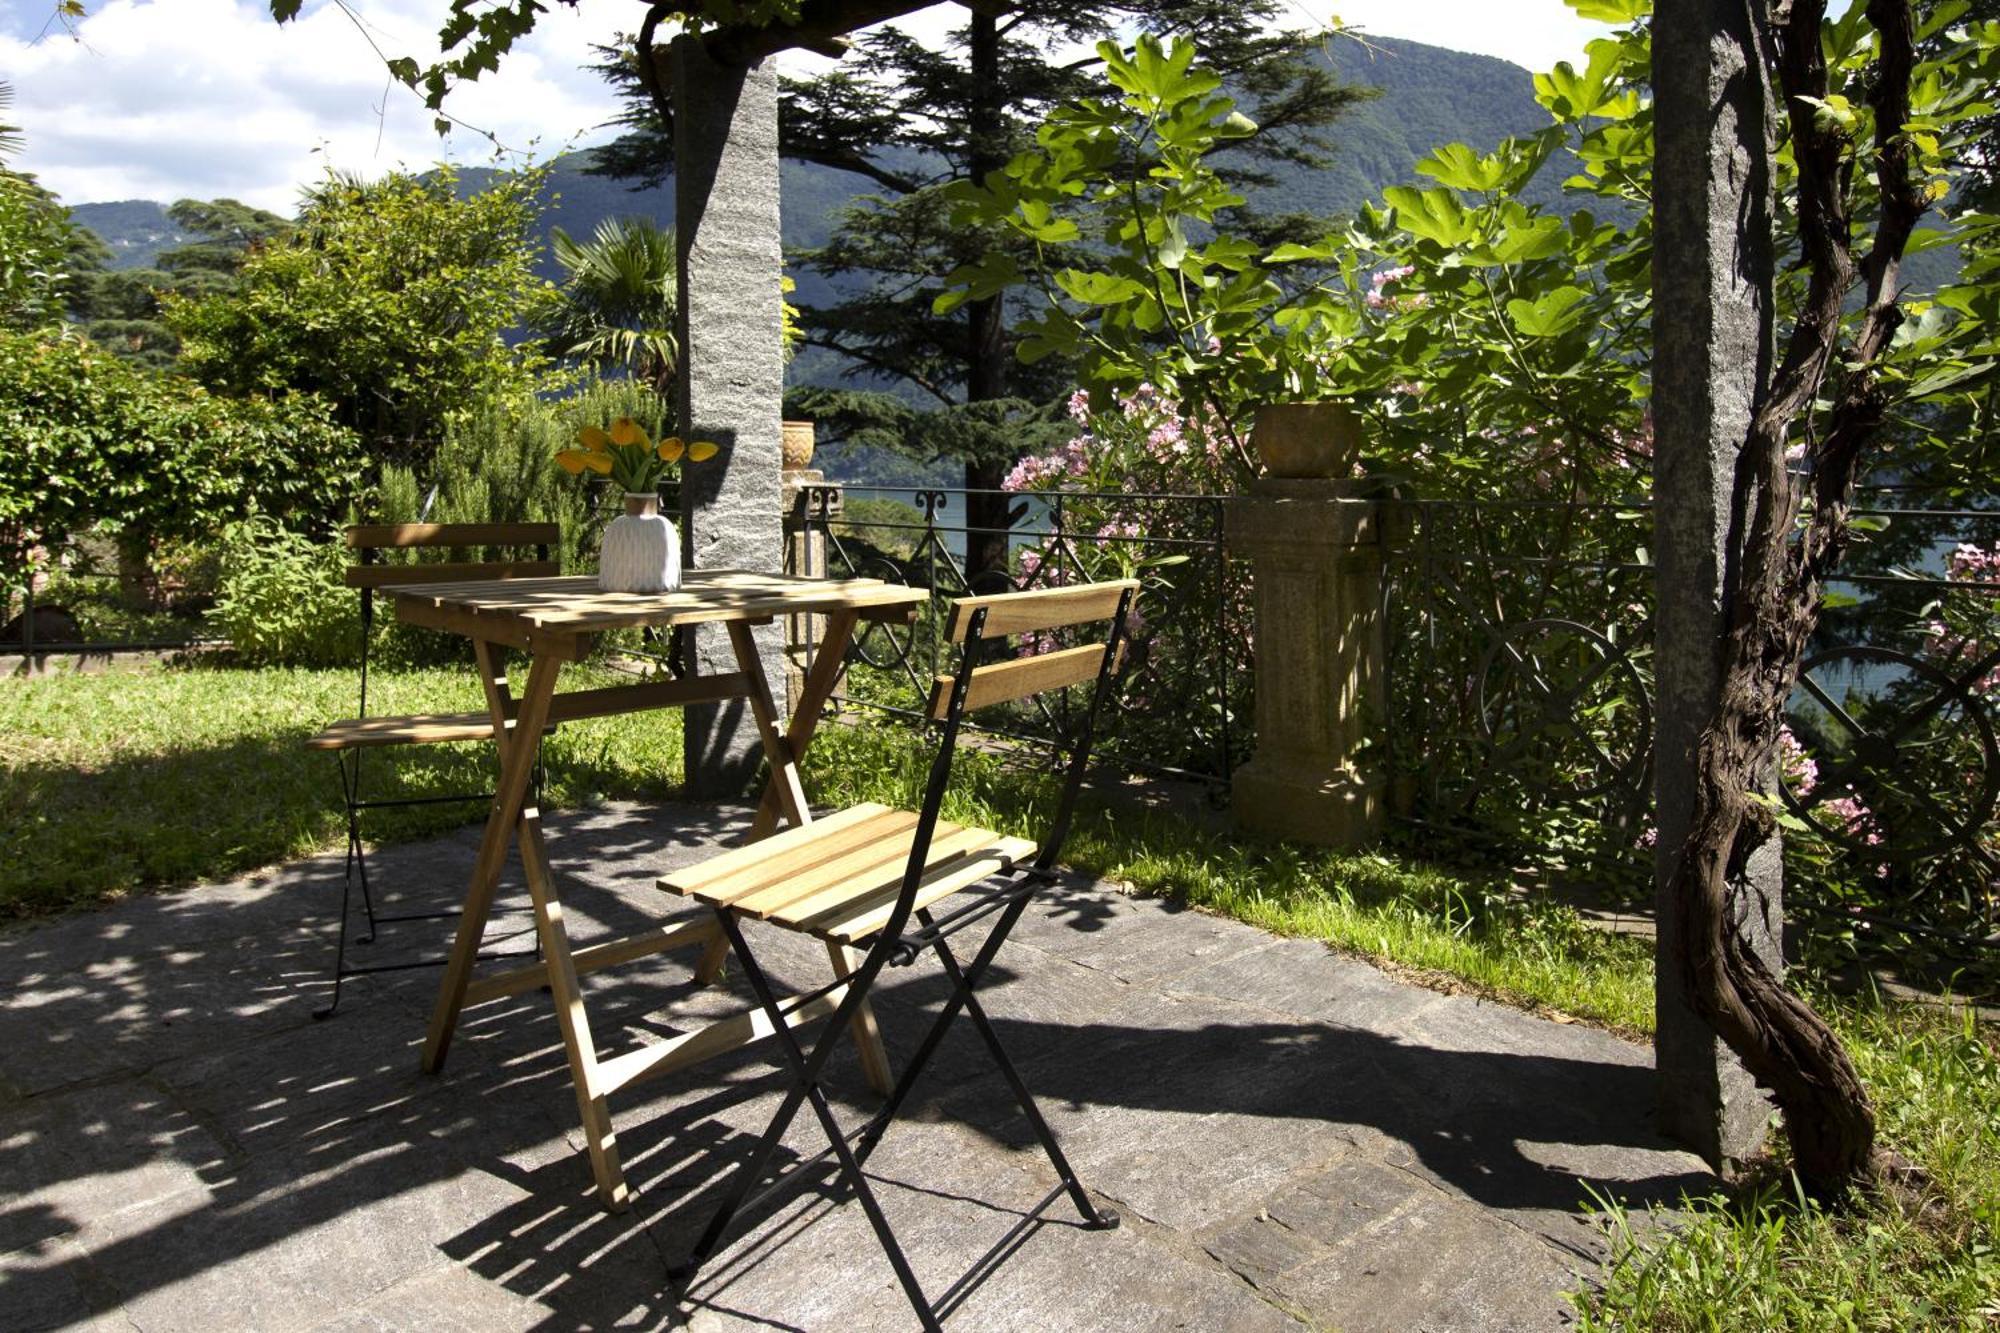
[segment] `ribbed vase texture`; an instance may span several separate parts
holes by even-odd
[[[659,513],[657,495],[628,493],[625,497],[625,512],[606,527],[600,553],[598,580],[600,589],[609,592],[660,592],[677,590],[681,584],[680,542],[674,523]]]

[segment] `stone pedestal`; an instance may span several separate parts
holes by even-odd
[[[1364,846],[1379,836],[1383,817],[1384,776],[1360,759],[1369,731],[1380,726],[1385,706],[1382,521],[1379,503],[1356,497],[1352,481],[1264,478],[1226,505],[1225,544],[1232,558],[1251,561],[1254,589],[1257,750],[1232,776],[1232,807],[1238,824],[1247,830],[1336,847]]]
[[[785,539],[784,572],[807,578],[835,577],[828,564],[828,545],[824,522],[840,517],[843,491],[838,483],[828,483],[818,469],[795,469],[783,473],[781,499]],[[815,614],[786,617],[785,628],[787,710],[796,709],[802,693],[804,677],[825,635],[825,616]]]
[[[779,507],[783,371],[776,60],[770,58],[748,69],[714,63],[700,42],[683,36],[673,44],[676,227],[679,253],[677,330],[682,351],[678,393],[678,430],[684,437],[714,440],[723,448],[718,458],[684,473],[684,555],[687,568],[777,571],[782,567],[784,538]],[[698,797],[730,797],[745,793],[762,759],[758,731],[745,702],[687,708],[685,751],[688,794]],[[705,674],[737,669],[727,634],[712,625],[690,631],[689,661]],[[752,629],[774,693],[784,678],[783,627],[775,624]]]

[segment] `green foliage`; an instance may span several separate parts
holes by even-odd
[[[148,374],[72,336],[0,335],[0,437],[10,444],[0,451],[0,578],[19,579],[30,544],[55,547],[99,524],[129,549],[143,551],[156,540],[208,537],[226,520],[257,510],[307,526],[322,525],[344,505],[357,479],[359,460],[353,435],[328,420],[324,404],[303,394],[228,400],[181,380]]]
[[[487,398],[525,392],[539,363],[533,353],[509,346],[503,337],[546,297],[547,286],[533,275],[536,197],[544,172],[535,169],[501,176],[488,189],[460,198],[453,171],[444,167],[421,178],[395,173],[367,185],[332,175],[307,197],[295,230],[247,255],[234,293],[163,298],[166,321],[182,342],[182,368],[218,392],[241,396],[297,391],[315,392],[331,403],[336,421],[359,434],[372,459],[424,465],[447,431]]]
[[[0,331],[30,329],[49,324],[61,316],[74,238],[65,210],[32,177],[9,170],[5,160],[19,149],[21,143],[17,127],[0,122]],[[0,114],[12,104],[12,85],[0,80]]]
[[[1613,1261],[1600,1282],[1572,1296],[1585,1330],[1699,1329],[1875,1331],[1989,1329],[2000,1310],[2000,1050],[1990,1026],[1917,1007],[1885,1008],[1834,1003],[1820,1006],[1834,1022],[1874,1097],[1884,1136],[1931,1174],[1920,1199],[1862,1198],[1837,1211],[1807,1200],[1785,1171],[1782,1156],[1744,1186],[1647,1217],[1640,1226],[1623,1207],[1606,1208]]]
[[[218,601],[209,616],[213,629],[229,640],[239,660],[246,666],[342,666],[358,661],[361,627],[356,593],[342,584],[348,554],[340,544],[310,539],[258,514],[226,527],[219,540],[220,585]]]
[[[1087,382],[1120,391],[1151,382],[1195,415],[1212,414],[1239,441],[1246,410],[1261,402],[1357,395],[1377,408],[1381,452],[1401,471],[1423,471],[1424,461],[1518,477],[1504,442],[1537,424],[1569,445],[1591,441],[1597,462],[1618,451],[1617,424],[1637,418],[1647,276],[1644,257],[1615,226],[1598,226],[1586,211],[1565,222],[1519,202],[1516,195],[1565,140],[1561,125],[1486,153],[1448,144],[1416,167],[1438,185],[1388,189],[1386,210],[1365,209],[1352,231],[1313,242],[1260,246],[1222,224],[1236,199],[1214,163],[1248,125],[1187,41],[1140,43],[1127,60],[1106,44],[1106,76],[1115,92],[1060,109],[1000,180],[959,192],[962,218],[1003,224],[1042,245],[1081,235],[1094,243],[1041,287],[1044,305],[1020,353],[1082,357]],[[961,271],[942,305],[1007,290],[1030,278],[1003,252]],[[1587,102],[1594,123],[1636,110],[1632,90],[1583,92],[1567,77],[1564,97]],[[1442,424],[1423,410],[1434,403],[1454,418]],[[1380,265],[1368,276],[1361,261],[1371,251]]]
[[[248,251],[281,235],[291,226],[283,217],[227,199],[204,201],[182,199],[166,210],[167,220],[195,240],[159,251],[150,267],[120,269],[109,267],[110,251],[94,238],[88,259],[76,265],[79,271],[70,299],[70,315],[93,341],[128,359],[152,369],[169,369],[177,357],[180,343],[161,317],[161,295],[170,291],[186,299],[213,297],[225,299],[237,289],[237,273]]]
[[[675,333],[678,265],[675,233],[644,218],[604,219],[588,241],[577,242],[559,226],[550,231],[551,250],[565,273],[556,296],[541,320],[551,355],[605,371],[626,372],[645,384],[663,401],[672,401],[679,352]]]
[[[1019,346],[1022,357],[1079,356],[1088,382],[1122,390],[1144,380],[1232,425],[1243,407],[1264,399],[1360,394],[1373,406],[1378,462],[1436,494],[1628,494],[1644,486],[1649,453],[1652,148],[1648,4],[1633,3],[1631,26],[1592,43],[1582,70],[1565,61],[1534,81],[1550,125],[1485,152],[1448,143],[1416,166],[1432,184],[1392,187],[1347,230],[1308,244],[1259,245],[1225,223],[1231,193],[1214,162],[1244,127],[1188,43],[1141,43],[1128,60],[1105,47],[1111,92],[1060,108],[999,179],[955,189],[961,222],[1005,228],[1038,247],[1071,247],[1045,279],[1004,247],[959,270],[939,307],[1039,286],[1044,306]],[[1961,211],[1922,245],[1956,242],[1973,256],[1933,300],[1911,300],[1884,379],[1909,416],[1886,461],[1892,467],[1959,447],[1949,403],[1967,403],[1989,379],[2000,296],[2000,260],[1986,257],[1995,218]],[[1975,150],[1970,141],[2000,69],[2000,24],[1952,27],[1963,5],[1937,6],[1926,19],[1929,58],[1915,74],[1914,140],[1934,197],[1943,199]],[[1826,27],[1839,93],[1828,103],[1866,139],[1865,89],[1875,37],[1857,8]],[[1552,162],[1581,163],[1564,188],[1586,204],[1565,218],[1523,201],[1523,193]],[[1795,230],[1791,167],[1780,158],[1780,236]],[[1868,218],[1873,185],[1857,172],[1856,217]],[[1802,299],[1802,279],[1790,276],[1779,294],[1787,311]]]
[[[1025,267],[1011,250],[999,249],[953,273],[935,308],[946,312],[969,300],[992,299],[1025,282],[1040,287],[1044,308],[1025,327],[1018,354],[1029,363],[1051,356],[1081,359],[1086,383],[1117,393],[1148,382],[1192,409],[1216,414],[1234,438],[1243,409],[1261,401],[1313,399],[1366,387],[1341,352],[1362,326],[1356,303],[1317,281],[1289,289],[1279,280],[1281,266],[1331,260],[1333,249],[1286,243],[1267,251],[1228,226],[1228,214],[1245,202],[1219,168],[1215,154],[1256,134],[1256,124],[1240,113],[1215,69],[1197,65],[1192,41],[1141,36],[1128,54],[1108,40],[1097,48],[1114,95],[1087,98],[1053,111],[1037,135],[1037,148],[1020,154],[997,177],[954,187],[955,221],[968,226],[1005,228],[1034,247],[1037,261]]]
[[[48,325],[61,317],[70,243],[70,226],[59,204],[29,178],[0,168],[0,330],[26,330]]]
[[[531,395],[483,400],[464,419],[451,425],[429,473],[423,478],[405,466],[387,467],[370,513],[370,521],[470,523],[507,522],[555,522],[562,528],[561,560],[567,571],[590,569],[606,514],[600,512],[599,500],[617,512],[618,496],[594,496],[556,466],[556,452],[574,442],[582,427],[625,417],[656,437],[665,431],[667,408],[642,385],[626,380],[594,382],[567,396],[553,399]]]

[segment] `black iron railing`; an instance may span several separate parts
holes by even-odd
[[[1612,870],[1627,880],[1640,873],[1650,793],[1652,739],[1650,516],[1643,502],[1552,503],[1401,502],[1395,507],[1385,585],[1390,710],[1385,727],[1393,817],[1431,830],[1538,851],[1554,868]]]
[[[1844,920],[1988,948],[2000,942],[2000,726],[1994,693],[2000,686],[2000,511],[1881,507],[1854,511],[1858,534],[1840,576],[1830,583],[1822,623],[1788,707],[1789,742],[1780,766],[1781,791],[1788,811],[1828,847],[1860,888],[1825,905]]]
[[[1650,882],[1653,720],[1651,515],[1647,502],[1551,503],[1420,502],[1402,506],[1387,579],[1390,705],[1385,731],[1392,772],[1392,814],[1424,829],[1449,831],[1636,894]],[[1885,508],[1856,510],[1857,535],[1840,577],[1828,588],[1821,627],[1791,699],[1777,785],[1793,825],[1788,847],[1804,889],[1793,906],[1858,927],[1917,933],[1978,950],[2000,941],[2000,723],[1993,697],[2000,684],[2000,511]]]
[[[826,569],[801,572],[879,578],[931,590],[931,605],[910,627],[873,626],[857,636],[844,702],[909,716],[920,714],[934,678],[950,666],[942,629],[943,604],[960,596],[1132,576],[1143,581],[1138,617],[1119,687],[1122,706],[1104,725],[1099,751],[1105,764],[1130,772],[1201,781],[1221,790],[1245,748],[1249,695],[1247,570],[1224,559],[1221,496],[1079,492],[1011,493],[940,489],[804,486],[799,493],[792,521],[824,536]],[[977,728],[994,737],[1041,741],[1061,723],[1059,702],[997,720],[982,716]],[[967,498],[975,495],[1003,497],[1009,521],[1005,527],[967,525]],[[1005,568],[968,568],[968,537],[1003,537],[1007,553]]]

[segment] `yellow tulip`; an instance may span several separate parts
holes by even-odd
[[[660,442],[657,452],[660,459],[670,462],[678,462],[682,455],[685,447],[679,437],[668,437]]]
[[[689,461],[698,463],[706,461],[716,455],[719,451],[719,446],[713,442],[707,441],[697,441],[687,445],[687,454]]]
[[[580,450],[566,449],[558,452],[554,458],[558,466],[571,475],[580,475],[586,465],[586,460],[592,455]]]
[[[579,440],[585,449],[594,452],[603,452],[608,447],[609,438],[602,429],[594,425],[584,426],[579,435]]]
[[[610,438],[612,443],[619,446],[640,445],[650,447],[650,443],[641,427],[630,418],[618,418],[610,427]]]

